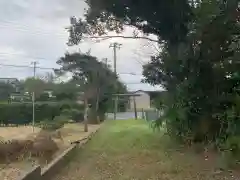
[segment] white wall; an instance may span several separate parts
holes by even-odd
[[[138,110],[145,109],[149,109],[150,107],[150,96],[146,93],[141,91],[137,91],[139,92],[136,92],[136,94],[140,94],[140,96],[135,96],[136,104],[136,109]],[[130,102],[130,109],[134,109],[134,102],[133,98],[135,97],[131,97]]]

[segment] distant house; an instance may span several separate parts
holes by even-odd
[[[15,88],[15,92],[19,92],[20,90],[20,86],[19,88],[20,82],[17,78],[0,78],[0,83],[3,83],[10,84]]]
[[[55,97],[53,95],[53,91],[51,90],[44,90],[43,93],[47,94],[49,98]]]
[[[11,93],[10,96],[10,101],[13,102],[20,102],[31,101],[31,96],[22,94],[20,93]]]
[[[129,99],[129,109],[132,110],[134,109],[134,102],[136,105],[136,109],[139,110],[145,109],[149,109],[151,105],[150,98],[149,94],[144,91],[140,90],[133,92],[129,92],[134,96],[130,96]],[[135,99],[135,103],[134,101]]]
[[[147,91],[140,90],[132,92],[129,93],[133,95],[129,97],[129,109],[132,110],[134,109],[134,100],[135,98],[136,108],[138,110],[154,108],[152,104],[153,97],[154,99],[157,95],[161,94],[161,91]]]

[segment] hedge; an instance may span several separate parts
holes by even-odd
[[[32,104],[30,103],[14,103],[12,104],[0,104],[0,124],[9,125],[9,124],[20,125],[24,125],[28,124],[32,122]],[[44,102],[46,103],[36,103],[35,106],[35,122],[38,123],[41,121],[48,119],[53,121],[54,117],[61,115],[61,112],[66,109],[78,109],[79,111],[83,111],[83,106],[75,103],[50,103]]]

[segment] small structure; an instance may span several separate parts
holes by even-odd
[[[118,100],[119,98],[123,97],[127,97],[129,100],[132,99],[133,107],[132,111],[133,110],[135,114],[135,119],[137,119],[137,113],[136,104],[135,97],[140,96],[141,96],[141,94],[133,93],[126,93],[124,94],[113,94],[115,101],[116,99],[115,103],[116,101],[115,106],[114,119],[116,119],[116,115],[118,107],[117,108]]]
[[[134,108],[134,100],[136,104],[136,109],[141,111],[142,110],[146,110],[150,109],[155,108],[153,105],[153,100],[165,92],[166,91],[149,91],[137,90],[139,91],[130,92],[131,94],[135,94],[138,96],[131,96],[129,99],[129,110],[133,110]]]
[[[134,103],[136,103],[136,107],[137,111],[140,111],[144,109],[145,111],[145,109],[149,109],[151,106],[151,100],[150,96],[147,92],[140,90],[133,92],[130,93],[134,96],[130,96],[129,101],[129,109],[132,110],[135,108],[134,105]]]

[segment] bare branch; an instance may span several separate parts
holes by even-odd
[[[96,39],[105,40],[113,38],[117,38],[132,39],[140,39],[147,40],[152,42],[159,43],[159,40],[151,39],[153,38],[146,37],[140,36],[142,37],[135,36],[137,37],[133,36],[128,36],[118,35],[115,35],[111,36],[88,36],[90,37],[86,36],[82,38],[87,39]]]

